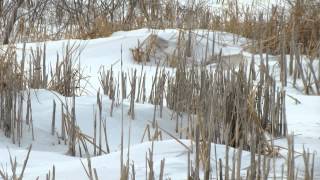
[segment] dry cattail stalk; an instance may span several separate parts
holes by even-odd
[[[134,120],[135,118],[135,112],[134,108],[136,93],[136,78],[137,80],[136,74],[136,70],[135,68],[133,75],[132,74],[132,79],[130,81],[131,86],[130,97],[130,105],[128,113],[129,116],[130,114],[131,119]]]
[[[55,127],[56,115],[56,103],[57,102],[53,101],[53,105],[52,120],[51,131],[51,135],[54,135],[55,131]]]

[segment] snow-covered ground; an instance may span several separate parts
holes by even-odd
[[[120,58],[123,60],[123,71],[129,72],[135,68],[140,73],[141,65],[134,62],[130,49],[135,48],[137,44],[145,39],[153,32],[169,43],[168,48],[175,47],[178,34],[178,30],[155,30],[142,29],[126,32],[116,32],[110,37],[91,40],[69,40],[46,42],[47,49],[46,56],[48,68],[55,63],[57,54],[62,54],[63,47],[67,44],[78,44],[81,50],[79,61],[88,79],[87,92],[76,98],[76,121],[82,132],[93,137],[93,124],[94,114],[97,108],[97,100],[96,93],[100,87],[99,74],[102,66],[108,69],[112,66],[113,70],[117,75],[121,70]],[[61,103],[71,102],[71,98],[65,98],[54,91],[42,90],[31,90],[31,95],[35,140],[32,141],[31,130],[25,126],[21,147],[12,143],[10,139],[6,138],[1,131],[0,138],[0,168],[10,170],[9,150],[12,156],[17,156],[18,169],[22,168],[22,164],[27,152],[27,147],[32,144],[32,150],[25,174],[25,179],[35,179],[38,175],[42,180],[54,164],[56,171],[56,179],[87,179],[79,157],[71,157],[66,154],[68,148],[63,142],[59,142],[57,136],[51,136],[51,118],[54,99],[57,103],[57,112],[56,131],[60,134],[61,120]],[[298,99],[301,104],[290,98],[286,98],[286,106],[288,126],[288,131],[295,134],[295,147],[297,152],[302,152],[304,147],[312,152],[320,149],[320,96],[307,96],[288,86],[287,91],[289,95]],[[129,108],[130,100],[125,100],[123,104],[124,120],[124,142],[126,149],[130,136],[130,160],[135,166],[137,179],[145,179],[145,157],[152,143],[142,139],[144,130],[153,118],[154,105],[137,103],[135,105],[136,119],[131,121],[127,113]],[[92,157],[92,167],[96,168],[99,179],[119,179],[120,173],[120,150],[122,106],[120,104],[115,107],[112,117],[110,116],[111,100],[106,96],[102,96],[103,115],[106,119],[107,133],[111,153],[96,157]],[[187,179],[187,162],[188,154],[186,148],[166,134],[163,134],[163,141],[154,141],[154,159],[156,176],[160,171],[160,161],[165,157],[165,176],[174,179]],[[248,40],[232,34],[220,32],[211,33],[209,35],[209,41],[215,33],[217,42],[215,49],[216,54],[222,49],[223,55],[229,55],[243,53],[247,60],[251,60],[251,54],[243,50]],[[179,138],[175,131],[175,123],[172,119],[172,112],[165,107],[162,118],[155,116],[159,126]],[[203,55],[207,41],[203,36],[207,36],[206,32],[199,30],[193,33],[197,43],[195,54],[200,60]],[[157,67],[151,63],[144,66],[144,70],[147,74],[146,87],[151,87],[151,83]],[[244,174],[250,163],[250,153],[245,151],[242,155],[242,169]],[[315,158],[315,177],[320,179],[320,157]],[[223,159],[225,155],[225,146],[217,144],[217,157]],[[278,139],[275,143],[286,148],[287,139]],[[26,45],[27,51],[44,43],[31,43]],[[303,163],[301,157],[297,157],[297,163],[301,170]],[[276,159],[278,167],[285,161],[283,157]],[[269,63],[278,69],[275,56]],[[185,145],[190,146],[190,140],[181,140]],[[167,72],[174,72],[172,68],[166,67]],[[17,44],[18,48],[22,48],[22,44]],[[129,124],[132,128],[129,134]],[[281,150],[284,155],[287,150]],[[18,54],[18,61],[22,54]],[[261,62],[257,57],[256,62]],[[81,160],[86,164],[86,159]],[[213,171],[215,175],[215,167],[213,167]]]

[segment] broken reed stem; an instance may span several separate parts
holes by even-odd
[[[51,133],[52,137],[53,136],[55,132],[55,128],[56,114],[56,103],[54,99],[53,102],[53,109],[52,118]]]

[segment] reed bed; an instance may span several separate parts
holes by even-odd
[[[26,85],[24,77],[24,61],[21,61],[21,63],[18,63],[17,58],[15,51],[15,47],[8,47],[5,52],[0,55],[1,62],[0,65],[0,101],[1,105],[0,120],[0,129],[4,131],[5,136],[11,138],[13,143],[16,143],[20,145],[22,135],[23,125],[23,94],[20,92],[26,89]]]
[[[166,64],[177,69],[171,76],[159,64],[153,77],[151,89],[146,89],[146,76],[144,66],[157,49],[154,43],[157,37],[152,36],[132,51],[135,62],[143,64],[140,73],[135,69],[117,74],[112,69],[99,71],[102,91],[111,100],[110,115],[112,117],[114,108],[122,103],[122,124],[123,122],[123,100],[128,98],[130,105],[128,115],[132,120],[136,119],[135,103],[149,103],[154,105],[154,116],[143,132],[142,142],[146,137],[150,141],[162,140],[162,134],[166,133],[188,150],[188,169],[186,173],[186,179],[233,179],[301,179],[314,180],[314,154],[304,151],[298,154],[294,148],[294,138],[288,134],[285,104],[286,93],[285,89],[291,77],[294,86],[306,94],[320,94],[320,73],[319,49],[319,4],[315,1],[294,0],[289,2],[289,10],[276,6],[266,11],[256,12],[248,7],[240,7],[237,2],[226,1],[227,8],[214,13],[204,4],[195,4],[189,7],[183,7],[176,2],[156,0],[148,1],[112,1],[108,2],[92,1],[90,5],[82,1],[38,1],[34,3],[19,0],[9,4],[1,3],[0,10],[1,17],[13,16],[7,23],[1,18],[0,25],[6,25],[0,33],[4,34],[3,44],[50,39],[73,38],[87,39],[107,36],[118,30],[129,30],[145,27],[162,29],[167,28],[178,28],[183,30],[179,36],[177,50],[161,61],[170,61]],[[53,102],[51,135],[57,135],[59,143],[65,143],[68,147],[68,153],[72,156],[86,157],[87,165],[81,162],[89,179],[95,180],[99,177],[96,170],[92,165],[90,157],[110,153],[107,134],[106,119],[102,116],[103,106],[101,93],[97,92],[97,108],[92,119],[94,132],[93,137],[82,133],[77,123],[75,98],[85,90],[81,82],[86,78],[77,59],[80,55],[76,46],[66,45],[63,56],[57,55],[57,62],[48,73],[46,65],[46,45],[31,50],[30,61],[27,61],[25,45],[23,47],[22,60],[18,63],[15,47],[8,45],[4,53],[0,54],[0,130],[16,144],[21,144],[23,127],[28,125],[34,139],[30,90],[43,88],[55,91],[69,98],[70,103],[61,104],[61,118],[56,116],[58,102]],[[191,32],[196,28],[225,31],[235,33],[234,42],[239,35],[252,39],[246,48],[262,57],[265,52],[267,58],[261,58],[259,69],[255,66],[253,56],[251,63],[242,62],[237,66],[226,64],[222,56],[212,53],[216,63],[214,68],[209,68],[207,59],[199,64],[188,63],[186,59],[196,61],[192,55],[193,50]],[[157,172],[160,180],[164,179],[166,160],[162,159],[159,173],[154,169],[154,146],[146,154],[146,179],[151,180],[156,179]],[[276,161],[279,156],[278,147],[274,145],[273,138],[288,138],[287,156],[281,175],[275,173]],[[130,163],[130,147],[125,161],[123,136],[121,146],[121,179],[135,179],[135,165]],[[157,111],[162,119],[164,106],[172,110],[172,119],[176,123],[174,136],[157,124]],[[17,162],[11,159],[12,174],[0,169],[0,174],[3,179],[22,179],[31,150],[30,146],[21,175],[16,172]],[[269,67],[269,54],[277,55],[280,72],[280,88]],[[241,157],[244,150],[251,152],[251,162],[244,176],[241,172]],[[213,144],[226,144],[226,159],[217,159],[216,148]],[[296,168],[295,159],[296,154],[302,155],[304,163],[304,172],[300,174]],[[55,179],[56,174],[54,165],[47,175],[47,179]],[[17,18],[17,14],[23,7],[32,12]],[[191,147],[186,146],[179,139],[189,139],[192,143]],[[232,146],[237,149],[230,158],[228,154]],[[60,134],[55,123],[61,119]],[[24,120],[23,105],[27,106]],[[14,7],[11,12],[5,7]],[[298,87],[300,81],[304,87]]]

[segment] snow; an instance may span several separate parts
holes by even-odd
[[[28,164],[29,168],[26,172],[25,179],[34,179],[40,175],[40,179],[44,178],[49,169],[52,169],[52,164],[54,164],[56,168],[56,179],[87,179],[79,158],[71,158],[71,157],[50,152],[32,151],[30,156],[30,160]],[[186,175],[188,163],[188,150],[174,140],[168,140],[166,141],[162,141],[154,142],[153,146],[154,148],[154,156],[153,156],[155,167],[154,171],[157,179],[160,171],[160,161],[165,158],[165,178],[180,179],[186,179]],[[97,168],[97,173],[100,179],[106,178],[115,179],[119,179],[120,171],[120,152],[115,152],[113,153],[92,158],[92,167]],[[145,179],[145,157],[148,150],[152,148],[152,142],[147,142],[138,145],[132,146],[130,150],[130,165],[133,161],[136,169],[136,179]],[[17,157],[18,161],[23,161],[27,151],[18,150],[11,152],[12,155]],[[217,145],[216,147],[218,158],[224,158],[224,154],[226,154],[225,146],[221,145]],[[244,152],[242,158],[243,163],[242,164],[245,168],[250,162],[250,152]],[[190,141],[182,140],[183,143],[190,146]],[[0,150],[1,154],[5,154],[8,152]],[[87,163],[86,159],[82,159],[85,165]],[[233,152],[232,148],[229,152],[231,156]],[[9,161],[6,157],[4,160]],[[213,167],[214,171],[215,167]]]
[[[139,75],[141,66],[133,61],[130,49],[137,47],[138,41],[143,42],[152,32],[170,43],[168,48],[175,48],[179,31],[175,29],[157,30],[140,29],[132,31],[114,33],[111,37],[91,40],[66,40],[45,42],[47,47],[46,62],[48,68],[55,63],[57,53],[61,54],[64,46],[75,44],[81,48],[79,61],[84,71],[89,77],[90,84],[87,88],[88,92],[76,98],[76,121],[82,132],[93,137],[93,124],[94,114],[97,109],[96,101],[96,92],[100,88],[99,79],[99,72],[103,66],[107,69],[112,66],[116,75],[121,71],[121,64],[119,60],[123,59],[123,70],[127,72],[137,68]],[[18,172],[27,153],[27,148],[31,143],[33,147],[25,174],[25,179],[35,179],[38,175],[42,180],[54,164],[56,171],[56,179],[87,179],[79,157],[71,157],[66,154],[68,148],[63,142],[59,142],[56,136],[51,136],[51,120],[53,100],[57,101],[57,119],[61,118],[61,103],[71,102],[71,98],[66,98],[53,91],[40,89],[31,91],[35,140],[32,140],[30,127],[25,127],[21,146],[15,145],[1,133],[0,138],[0,165],[10,170],[10,161],[8,153],[8,147],[13,157],[17,157],[18,165]],[[295,136],[295,151],[302,152],[304,147],[312,152],[320,149],[320,110],[320,96],[307,96],[288,85],[287,93],[299,100],[302,104],[297,104],[293,99],[286,97],[286,104],[288,128]],[[123,104],[124,120],[124,136],[125,148],[128,148],[128,141],[130,136],[130,163],[135,165],[137,179],[145,179],[145,157],[152,143],[147,141],[141,142],[144,130],[153,118],[153,105],[147,103],[143,104],[135,103],[136,120],[131,120],[127,114],[130,102],[126,99]],[[106,118],[107,132],[111,153],[102,156],[92,157],[92,167],[96,168],[99,179],[119,179],[120,171],[120,154],[121,120],[122,111],[120,103],[115,107],[112,117],[110,116],[111,100],[106,96],[102,96],[103,112],[102,118]],[[165,176],[174,179],[186,179],[187,165],[187,149],[166,134],[163,134],[163,141],[154,141],[154,149],[155,173],[159,176],[160,162],[165,157]],[[242,53],[249,61],[252,55],[244,50],[247,40],[237,35],[223,32],[209,32],[209,40],[215,35],[217,42],[215,51],[217,54],[221,48],[223,55],[230,55]],[[179,137],[175,132],[175,123],[172,119],[172,112],[164,106],[163,118],[155,117],[160,127]],[[203,58],[204,49],[207,43],[205,37],[208,33],[202,30],[196,30],[192,33],[197,42],[194,55]],[[151,82],[157,68],[153,63],[145,65],[144,70],[147,74],[147,87],[151,87]],[[250,152],[244,152],[242,156],[242,169],[244,174],[250,163]],[[226,153],[224,145],[216,145],[218,158],[224,159]],[[320,178],[320,160],[317,155],[315,162],[315,176]],[[44,43],[30,43],[25,46],[30,54],[30,48],[41,47]],[[286,138],[275,140],[276,144],[286,147]],[[56,125],[56,131],[60,133],[61,122],[57,120]],[[277,161],[277,167],[286,160],[280,157]],[[270,64],[277,70],[277,63],[274,59]],[[190,141],[186,140],[181,140],[186,146],[191,146]],[[296,161],[302,166],[303,162],[300,156]],[[174,68],[166,67],[167,72],[173,72]],[[21,49],[23,45],[18,43],[17,47]],[[281,153],[285,156],[286,151],[282,149]],[[131,125],[131,132],[127,131]],[[260,60],[256,58],[257,65]],[[236,36],[238,41],[233,41]],[[81,160],[86,164],[86,159]],[[213,171],[215,175],[215,167],[213,167]],[[18,59],[22,56],[20,52]],[[107,148],[103,144],[103,149]],[[209,50],[211,46],[209,42]]]

